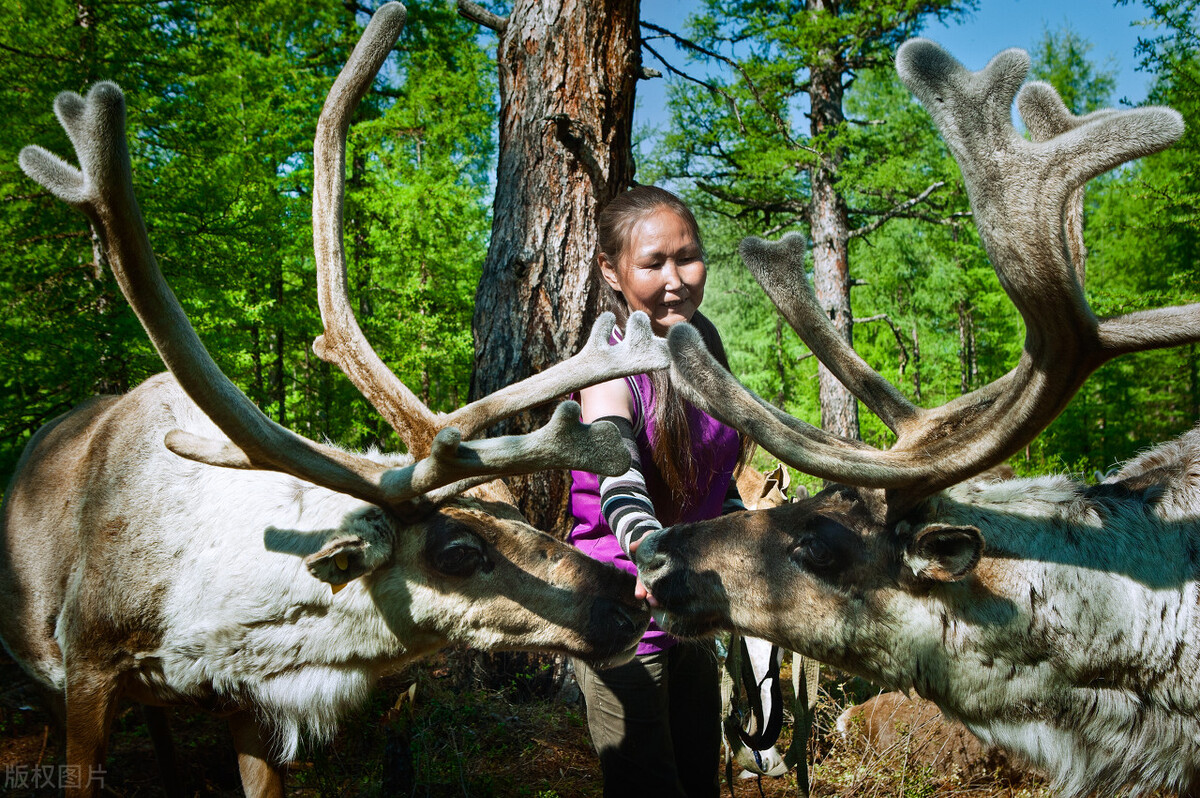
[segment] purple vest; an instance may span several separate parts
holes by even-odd
[[[681,513],[669,500],[669,493],[654,462],[650,443],[654,431],[652,382],[647,374],[641,374],[626,378],[634,398],[634,426],[642,467],[658,520],[665,526],[719,517],[740,450],[739,436],[736,431],[689,404],[687,408],[693,456],[697,469],[698,481],[691,505]],[[588,556],[634,574],[637,569],[620,547],[615,536],[603,519],[599,491],[599,476],[587,472],[572,471],[571,510],[576,523],[567,540]],[[653,653],[664,650],[677,642],[652,621],[638,648],[638,654]]]

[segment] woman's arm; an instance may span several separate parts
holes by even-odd
[[[631,458],[631,468],[622,475],[600,478],[601,513],[625,554],[631,554],[637,543],[645,534],[663,528],[656,516],[643,471],[633,423],[635,409],[631,392],[624,379],[615,380],[585,389],[581,393],[582,416],[585,423],[603,419],[616,424]]]
[[[634,414],[632,395],[625,380],[621,378],[587,387],[580,391],[581,419],[586,424],[607,416],[619,416],[633,423]]]

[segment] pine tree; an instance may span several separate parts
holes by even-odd
[[[730,77],[696,77],[672,91],[673,126],[658,151],[664,177],[694,180],[712,211],[751,220],[759,235],[799,227],[810,239],[814,288],[838,330],[853,344],[854,318],[851,307],[851,239],[868,234],[892,218],[932,214],[944,181],[934,180],[924,184],[860,185],[848,176],[853,172],[868,172],[894,152],[872,144],[876,137],[864,134],[860,125],[888,124],[888,120],[855,120],[847,114],[847,97],[856,79],[869,70],[890,66],[893,48],[919,31],[926,19],[952,17],[975,5],[969,0],[900,0],[863,5],[829,0],[770,2],[763,0],[707,0],[704,12],[691,20],[693,40],[657,28],[703,63],[724,65]],[[857,402],[823,366],[818,371],[822,426],[843,436],[859,437]],[[665,61],[674,73],[688,73]]]

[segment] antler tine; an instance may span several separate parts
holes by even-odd
[[[607,422],[585,425],[579,423],[580,405],[573,401],[563,401],[556,409],[550,421],[543,427],[531,433],[469,442],[469,457],[463,457],[465,447],[457,430],[450,428],[442,430],[435,438],[430,457],[415,464],[411,479],[412,488],[432,502],[463,490],[467,483],[549,469],[578,469],[607,474],[620,474],[629,468],[630,459],[615,425]],[[446,486],[441,492],[434,490]]]
[[[1167,147],[1182,135],[1182,119],[1171,109],[1151,108],[1100,112],[1079,118],[1072,116],[1049,85],[1035,83],[1021,89],[1020,106],[1035,140],[1027,142],[1011,125],[1011,103],[1028,69],[1028,56],[1018,49],[1001,52],[980,73],[971,73],[932,42],[917,39],[904,44],[897,53],[897,71],[930,112],[960,166],[982,240],[1001,283],[1026,323],[1025,351],[1015,369],[1000,380],[924,414],[923,423],[898,440],[894,450],[943,452],[948,461],[939,488],[1000,460],[1033,438],[1063,409],[1089,374],[1119,352],[1103,343],[1100,324],[1084,297],[1085,253],[1082,240],[1081,191],[1086,181],[1120,164]],[[1177,342],[1188,337],[1184,330],[1171,339]]]
[[[1084,267],[1070,258],[1083,256],[1082,248],[1074,246],[1063,220],[1075,194],[1088,180],[1124,162],[1165,148],[1182,134],[1181,117],[1169,109],[1151,108],[1112,112],[1073,122],[1048,99],[1054,90],[1043,84],[1024,89],[1026,107],[1040,133],[1052,133],[1054,127],[1064,128],[1050,138],[1034,142],[1025,141],[1011,124],[1011,104],[1028,69],[1028,56],[1021,50],[1007,50],[994,57],[980,73],[972,73],[932,42],[916,38],[900,46],[896,60],[898,73],[933,117],[960,166],[980,235],[1003,287],[1025,320],[1032,348],[1053,347],[1066,319],[1078,332],[1068,346],[1094,346],[1096,321],[1084,298],[1079,278]],[[1049,319],[1051,330],[1041,327]]]
[[[1018,110],[1034,142],[1043,142],[1093,121],[1116,114],[1115,109],[1102,109],[1081,117],[1072,114],[1053,87],[1043,82],[1035,82],[1023,86],[1017,97]],[[1084,287],[1086,279],[1086,249],[1083,238],[1083,211],[1084,189],[1082,185],[1070,194],[1064,219],[1064,229],[1071,262],[1074,266],[1078,284]]]
[[[415,458],[426,455],[438,427],[435,414],[389,370],[361,332],[349,299],[343,229],[345,146],[350,120],[398,38],[406,18],[406,9],[398,3],[388,3],[377,10],[329,93],[319,118],[314,145],[313,235],[317,272],[318,301],[325,332],[314,340],[313,349],[319,357],[337,366],[399,435]]]
[[[666,368],[671,364],[665,341],[654,335],[647,315],[638,310],[629,316],[621,342],[609,344],[615,324],[615,315],[606,311],[594,323],[586,344],[575,356],[526,379],[497,391],[442,418],[439,423],[457,427],[467,439],[492,424],[555,397],[572,393],[582,387],[651,370]]]
[[[616,346],[607,345],[613,326],[611,318],[595,323],[587,346],[575,357],[447,415],[434,414],[385,365],[361,332],[349,300],[342,223],[344,192],[345,144],[351,115],[367,91],[399,35],[405,16],[403,7],[393,2],[378,10],[328,96],[319,121],[314,148],[314,245],[318,269],[318,295],[325,331],[313,344],[318,356],[338,366],[400,436],[415,457],[428,455],[438,430],[455,427],[468,439],[495,421],[595,382],[667,366],[665,343],[653,339],[648,320],[631,318],[625,340]]]
[[[822,364],[892,430],[900,435],[917,420],[917,409],[889,382],[868,365],[851,347],[833,325],[827,313],[822,310],[804,269],[804,238],[798,234],[790,234],[775,243],[754,237],[744,238],[739,247],[741,258],[790,325]]]
[[[719,364],[706,347],[698,331],[686,323],[671,328],[667,337],[672,359],[672,378],[690,402],[711,415],[743,432],[785,463],[805,473],[825,479],[847,481],[864,487],[887,488],[903,487],[913,482],[911,454],[895,455],[860,442],[842,438],[788,415],[756,395]]]
[[[203,444],[186,437],[176,440],[182,446],[227,462],[297,474],[377,504],[382,498],[378,483],[384,467],[299,437],[265,417],[225,376],[208,355],[158,268],[133,190],[131,166],[125,138],[125,99],[118,86],[105,82],[95,85],[85,99],[70,93],[61,94],[55,101],[56,114],[76,149],[80,170],[40,147],[24,147],[19,162],[29,176],[92,219],[105,242],[110,263],[119,284],[163,360],[195,402],[230,438],[234,446]]]
[[[607,422],[588,424],[579,423],[580,406],[573,401],[562,402],[546,425],[531,433],[463,443],[458,429],[446,428],[435,435],[429,456],[404,467],[391,468],[329,448],[330,455],[366,464],[371,473],[373,489],[361,495],[348,490],[344,491],[370,502],[395,508],[413,502],[432,506],[470,487],[503,477],[550,469],[579,469],[612,476],[626,472],[631,458],[622,443],[616,426]],[[196,461],[227,468],[280,470],[318,484],[334,487],[326,474],[256,462],[241,448],[229,442],[211,439],[174,429],[166,436],[165,443],[172,452]]]
[[[1101,321],[1099,327],[1100,346],[1109,357],[1133,351],[1179,345],[1196,339],[1200,313],[1195,305],[1143,311]],[[1082,130],[1081,136],[1091,136],[1102,121],[1122,113],[1113,109],[1099,110],[1083,116],[1075,116],[1068,110],[1056,91],[1049,84],[1034,82],[1023,87],[1017,98],[1018,109],[1035,142],[1042,142],[1073,130]],[[1140,113],[1126,123],[1133,126],[1133,141],[1149,152],[1158,151],[1172,142],[1182,133],[1182,120],[1176,112],[1169,108],[1152,107],[1139,109]],[[1082,236],[1083,186],[1072,193],[1065,216],[1065,233],[1080,287],[1084,285],[1086,252]]]

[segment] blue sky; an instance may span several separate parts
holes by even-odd
[[[926,30],[925,35],[941,44],[969,68],[980,69],[995,52],[1014,46],[1029,49],[1035,46],[1046,29],[1057,30],[1067,26],[1094,45],[1090,56],[1099,67],[1116,69],[1118,82],[1114,102],[1124,97],[1135,104],[1145,100],[1150,75],[1135,70],[1138,61],[1133,52],[1139,35],[1153,35],[1153,30],[1134,25],[1149,16],[1140,3],[1118,6],[1107,0],[981,0],[980,9],[962,24],[947,26],[935,23]]]
[[[980,69],[996,53],[1009,47],[1033,48],[1047,29],[1056,30],[1068,26],[1094,45],[1089,57],[1101,68],[1117,70],[1117,86],[1113,103],[1125,98],[1135,104],[1145,100],[1149,79],[1146,73],[1138,72],[1134,49],[1139,34],[1148,35],[1147,29],[1133,26],[1135,22],[1148,16],[1139,2],[1117,7],[1109,0],[980,0],[979,9],[963,22],[946,26],[934,22],[923,34],[938,42],[970,69]],[[659,125],[665,125],[665,80],[657,79],[638,83],[638,106],[635,116],[636,129],[650,133]],[[642,0],[641,15],[643,19],[682,33],[684,18],[699,4],[694,0]],[[655,47],[679,66],[683,61],[668,43],[658,42]],[[645,64],[656,68],[660,66],[647,54]]]

